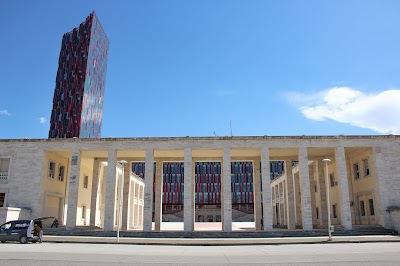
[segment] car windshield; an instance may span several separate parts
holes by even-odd
[[[3,225],[0,227],[0,230],[7,230],[11,228],[11,223],[7,223]]]

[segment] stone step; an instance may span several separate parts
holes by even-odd
[[[268,232],[260,231],[235,231],[231,232],[211,231],[197,231],[193,232],[173,231],[150,232],[136,231],[120,231],[120,236],[123,237],[146,238],[259,238],[282,237],[306,237],[327,236],[328,234],[326,229],[317,229],[312,231],[294,230],[282,230],[276,229],[273,231]],[[100,228],[90,229],[80,227],[72,229],[68,229],[61,227],[57,228],[52,228],[49,230],[44,229],[44,233],[48,235],[71,236],[88,236],[111,237],[116,237],[116,231],[104,231]],[[392,235],[396,234],[393,230],[380,227],[373,227],[369,228],[365,227],[358,228],[356,227],[351,230],[344,230],[343,228],[337,227],[332,235],[343,236],[370,235]]]

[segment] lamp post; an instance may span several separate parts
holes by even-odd
[[[326,158],[322,160],[325,164],[326,186],[326,193],[327,203],[328,221],[328,232],[329,236],[328,241],[332,241],[332,233],[331,226],[330,209],[330,198],[329,191],[330,187],[329,186],[328,169],[328,162],[332,161],[331,160]]]
[[[123,197],[124,177],[124,165],[128,162],[124,160],[122,160],[118,162],[121,164],[122,168],[121,183],[120,187],[119,204],[118,208],[117,227],[117,242],[119,242],[120,232],[121,223],[122,219],[122,215]]]

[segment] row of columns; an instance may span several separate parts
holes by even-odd
[[[312,230],[314,227],[313,221],[319,221],[319,226],[326,226],[328,222],[326,189],[330,189],[326,182],[326,174],[321,158],[314,160],[310,166],[304,149],[299,149],[299,172],[294,174],[292,170],[292,161],[288,160],[285,161],[285,171],[286,179],[272,187],[273,194],[274,208],[278,208],[278,216],[274,212],[274,224],[286,225],[289,230],[296,228],[296,224],[301,225],[304,230]],[[339,147],[335,149],[335,162],[336,168],[334,171],[339,183],[339,192],[341,219],[341,225],[348,230],[352,228],[349,191],[345,157],[344,147]],[[319,206],[318,220],[316,216],[316,206]],[[315,188],[320,193],[317,199]],[[284,200],[284,205],[281,204]]]
[[[310,176],[307,147],[300,147],[298,152],[299,170],[299,184],[296,188],[292,171],[291,161],[285,161],[285,172],[288,177],[283,190],[286,204],[284,215],[289,229],[294,229],[296,222],[296,196],[301,194],[301,219],[304,230],[313,230],[312,196],[310,190]],[[255,222],[257,231],[262,228],[266,231],[272,230],[273,222],[270,177],[270,159],[268,147],[261,147],[262,184],[259,183],[259,170],[257,170],[259,163],[254,162]],[[155,189],[156,199],[153,203],[154,150],[148,147],[145,152],[145,177],[143,220],[143,231],[152,231],[153,205],[155,206],[155,230],[159,231],[161,223],[161,186],[157,185]],[[194,179],[194,167],[191,148],[184,148],[184,155],[185,183],[184,198],[184,231],[193,231],[195,218]],[[232,230],[231,174],[231,160],[230,147],[225,147],[223,153],[221,188],[221,206],[222,230],[228,232]],[[335,147],[336,170],[339,180],[342,225],[347,229],[351,229],[351,216],[344,147]],[[72,152],[68,198],[67,227],[74,227],[76,223],[76,215],[80,162],[80,153],[78,149]],[[107,167],[107,174],[105,182],[106,188],[106,197],[104,215],[104,230],[109,231],[113,230],[114,226],[116,183],[116,167]],[[117,165],[117,151],[113,149],[108,149],[108,166]],[[322,165],[319,162],[313,172],[318,174],[317,185],[320,189],[325,183],[321,175]],[[129,205],[129,195],[125,194],[124,207]],[[130,175],[130,166],[126,165],[125,173]],[[160,184],[161,180],[156,180],[156,184]],[[322,194],[321,203],[325,200]],[[161,178],[161,173],[155,176]],[[158,171],[163,170],[157,166]],[[262,187],[262,198],[260,188]],[[320,212],[323,218],[323,211]],[[300,189],[301,193],[297,193]]]

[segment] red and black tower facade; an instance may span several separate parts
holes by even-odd
[[[53,101],[53,105],[50,122],[49,138],[96,138],[101,137],[101,132],[103,105],[109,41],[96,15],[93,11],[78,27],[63,35],[60,54]]]

